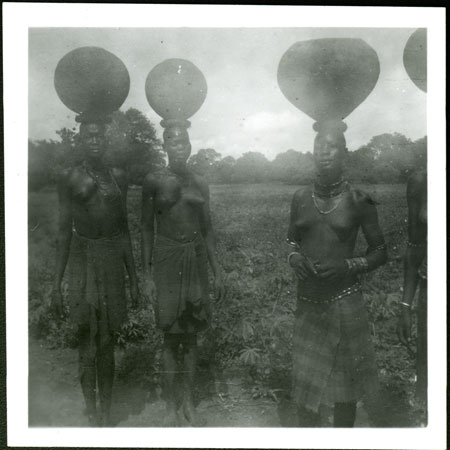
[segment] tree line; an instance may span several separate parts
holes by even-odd
[[[273,161],[269,161],[262,153],[250,151],[245,153],[237,159],[230,156],[223,157],[220,153],[210,147],[200,150],[189,159],[188,166],[212,184],[280,182],[292,184],[307,184],[312,181],[314,170],[312,152],[301,152],[291,149],[278,154]],[[353,182],[370,184],[385,183],[403,183],[412,171],[426,167],[427,153],[427,136],[413,141],[399,133],[386,133],[372,137],[370,141],[356,150],[348,153],[346,164],[346,177]],[[157,138],[155,127],[141,111],[131,108],[125,112],[116,111],[107,131],[108,150],[106,155],[109,165],[122,168],[128,173],[130,184],[141,185],[145,174],[165,167],[166,161],[161,141]],[[82,156],[78,149],[78,135],[75,129],[64,128],[57,131],[60,140],[29,140],[29,190],[37,190],[56,181],[59,172],[65,168],[75,166],[81,162]]]

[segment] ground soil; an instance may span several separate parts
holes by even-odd
[[[30,343],[29,362],[29,425],[33,427],[84,427],[89,425],[83,413],[83,400],[78,379],[77,350],[67,348],[51,349],[33,339]],[[233,372],[212,383],[212,389],[207,387],[208,393],[198,402],[198,412],[207,419],[207,426],[215,427],[296,427],[296,408],[286,399],[281,399],[277,402],[269,399],[251,399],[245,386],[245,381]],[[112,412],[112,420],[116,427],[163,427],[165,404],[159,392],[150,392],[142,387],[116,380]],[[375,415],[375,421],[369,418],[370,407],[366,407],[362,402],[358,404],[356,427],[385,426],[394,423],[398,426],[412,426],[412,420],[403,403],[387,392],[381,395],[387,401],[381,411]],[[323,409],[322,417],[323,426],[331,426],[331,410]],[[188,422],[180,415],[180,426],[189,426]],[[385,422],[377,424],[377,417]],[[121,357],[119,349],[117,357]]]

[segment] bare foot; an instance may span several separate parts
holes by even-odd
[[[87,414],[88,422],[90,427],[98,427],[100,426],[98,418],[96,414]]]
[[[112,427],[114,426],[111,421],[111,419],[109,413],[102,413],[100,419],[100,427]]]
[[[194,406],[191,401],[185,401],[183,405],[183,409],[184,415],[187,421],[194,427],[202,427],[206,426],[206,418],[202,416],[199,415],[196,411]]]
[[[83,410],[83,414],[87,417],[89,426],[92,427],[98,427],[100,426],[99,421],[99,419],[97,415],[97,411],[95,409],[89,408],[90,409],[86,408]]]
[[[168,406],[166,412],[166,414],[163,421],[163,426],[166,427],[180,427],[178,415],[175,407],[173,406]]]

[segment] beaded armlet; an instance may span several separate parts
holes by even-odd
[[[366,254],[373,253],[378,251],[385,250],[387,249],[387,245],[384,243],[380,245],[375,247],[369,247],[366,252]]]
[[[357,258],[345,259],[345,260],[347,264],[349,272],[349,273],[353,274],[357,274],[367,272],[368,268],[368,262],[366,258],[362,257],[355,257]]]
[[[287,260],[289,267],[290,265],[290,260],[293,255],[297,254],[301,254],[301,250],[300,247],[297,242],[293,241],[288,238],[287,238],[285,242],[290,248],[290,250],[292,250],[288,255]]]
[[[295,241],[291,240],[288,238],[287,237],[286,241],[285,241],[288,246],[297,250],[300,250],[300,248],[299,244]]]

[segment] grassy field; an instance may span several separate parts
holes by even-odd
[[[295,307],[295,288],[292,276],[286,262],[285,240],[288,223],[289,204],[296,186],[262,185],[241,185],[211,186],[211,202],[212,218],[217,237],[220,262],[226,275],[227,296],[225,301],[215,307],[213,327],[203,339],[202,352],[204,360],[214,359],[221,368],[239,368],[248,374],[255,397],[275,397],[288,388],[293,314]],[[395,334],[395,304],[401,296],[402,274],[401,256],[405,248],[407,215],[404,185],[371,185],[361,187],[371,194],[378,203],[379,218],[388,245],[389,261],[385,266],[365,276],[363,283],[365,296],[372,320],[372,333],[377,352],[380,379],[390,390],[408,396],[413,388],[413,362],[404,348],[399,346]],[[47,340],[49,346],[71,345],[48,319],[47,309],[53,274],[57,220],[57,195],[53,189],[29,194],[29,279],[30,329],[33,337]],[[132,314],[132,324],[122,342],[135,350],[139,340],[149,340],[149,331],[153,326],[151,314],[141,311]],[[140,210],[140,189],[130,189],[128,203],[130,228],[137,265],[140,273],[140,241],[139,232]],[[363,254],[366,247],[361,235],[357,243],[357,253]]]

